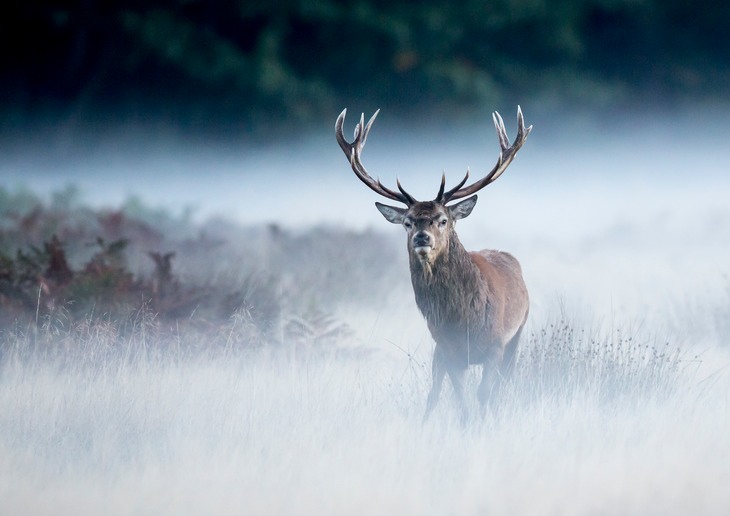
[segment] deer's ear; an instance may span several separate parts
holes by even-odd
[[[402,224],[404,220],[407,211],[406,209],[382,204],[378,202],[375,202],[376,207],[387,220],[392,223],[397,224]]]
[[[454,205],[448,206],[449,211],[454,220],[462,219],[468,216],[471,212],[476,204],[477,200],[477,194]]]

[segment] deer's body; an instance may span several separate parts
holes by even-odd
[[[343,112],[336,123],[336,135],[341,147],[350,158],[352,167],[359,179],[379,194],[408,205],[404,208],[375,203],[377,207],[388,221],[403,225],[408,233],[408,247],[411,276],[416,302],[436,343],[432,364],[433,384],[427,400],[425,419],[438,402],[444,377],[448,373],[464,419],[467,415],[463,392],[463,375],[469,365],[482,364],[483,370],[478,396],[482,405],[494,397],[503,377],[509,373],[519,339],[529,311],[529,299],[519,263],[512,255],[500,251],[486,250],[469,253],[462,245],[455,231],[455,221],[469,215],[478,200],[476,194],[454,205],[446,205],[449,201],[468,196],[495,180],[509,165],[532,128],[525,128],[521,113],[518,109],[518,136],[514,144],[510,146],[500,117],[496,113],[494,118],[502,150],[497,165],[486,177],[467,187],[463,187],[470,173],[453,189],[445,192],[445,177],[435,201],[418,202],[398,184],[399,192],[390,190],[369,176],[360,162],[360,154],[375,116],[365,125],[362,118],[356,129],[354,144],[347,143],[342,135]]]
[[[459,365],[484,364],[503,354],[508,343],[523,328],[529,307],[527,290],[523,280],[520,265],[512,255],[498,251],[488,250],[468,253],[458,242],[453,247],[460,247],[458,259],[450,256],[438,261],[431,271],[426,271],[422,265],[415,260],[411,262],[411,276],[417,305],[427,322],[430,331],[437,345],[443,346]]]

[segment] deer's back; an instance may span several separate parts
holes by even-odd
[[[525,322],[529,308],[529,298],[523,278],[520,263],[510,254],[505,252],[492,250],[483,250],[469,253],[470,257],[479,270],[487,285],[489,302],[488,315],[493,334],[495,338],[505,344]]]

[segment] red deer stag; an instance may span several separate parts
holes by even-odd
[[[469,170],[461,181],[452,189],[445,191],[445,178],[443,174],[437,197],[432,201],[418,201],[397,182],[397,191],[388,188],[370,176],[361,162],[361,153],[378,110],[365,125],[363,115],[355,129],[353,142],[349,143],[342,134],[346,111],[342,111],[335,123],[336,139],[347,157],[356,176],[366,185],[381,196],[405,204],[404,208],[375,203],[377,208],[389,222],[403,225],[407,233],[411,278],[417,304],[436,343],[432,363],[432,386],[428,396],[424,417],[424,422],[438,402],[444,377],[448,373],[464,421],[468,416],[463,391],[463,377],[469,364],[483,365],[481,382],[478,389],[478,398],[482,406],[495,397],[502,378],[509,373],[522,330],[528,315],[529,301],[519,262],[511,254],[493,250],[466,252],[455,231],[455,222],[468,216],[476,204],[477,196],[473,194],[493,182],[506,170],[525,141],[533,126],[525,127],[522,112],[518,106],[518,132],[514,143],[510,144],[502,118],[495,111],[493,118],[501,149],[496,165],[486,176],[468,186]],[[468,196],[465,200],[451,205],[447,203]]]

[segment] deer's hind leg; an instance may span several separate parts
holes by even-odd
[[[495,347],[493,351],[483,365],[482,378],[478,390],[478,399],[484,410],[488,403],[493,412],[497,411],[500,398],[500,394],[504,383],[511,375],[513,370],[516,357],[516,350],[519,342],[523,327],[520,327],[515,334],[507,343],[504,347]]]
[[[505,380],[510,377],[514,368],[516,357],[516,352],[524,326],[524,322],[522,327],[521,326],[507,344],[504,353],[500,368],[502,376]]]
[[[478,399],[483,410],[489,405],[494,410],[499,397],[499,393],[503,379],[501,368],[504,352],[502,348],[495,346],[486,361],[484,362],[482,372],[482,378],[478,388],[477,395]]]

